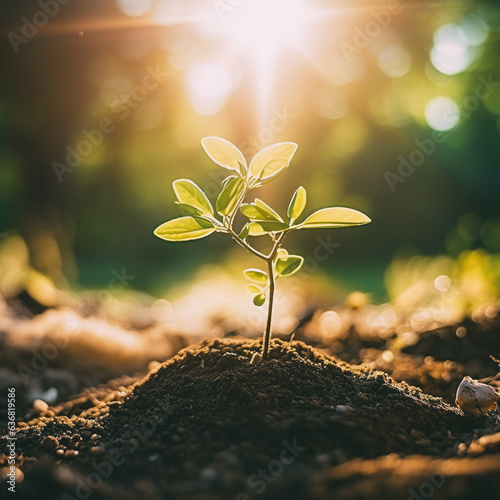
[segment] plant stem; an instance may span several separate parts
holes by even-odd
[[[264,334],[262,355],[263,359],[267,359],[269,351],[271,336],[272,317],[274,301],[275,284],[276,278],[274,272],[274,260],[278,251],[286,235],[285,231],[278,236],[270,253],[266,258],[268,277],[269,289],[268,310],[266,326],[266,329]]]
[[[254,255],[263,260],[267,261],[268,257],[251,246],[245,241],[239,237],[237,233],[231,228],[233,227],[227,227],[226,229],[234,240],[242,247],[253,254]]]
[[[274,300],[275,283],[275,279],[273,265],[273,258],[269,258],[267,261],[267,265],[269,285],[269,289],[268,310],[266,328],[263,341],[263,346],[262,355],[263,359],[267,359],[268,355],[271,336],[271,332],[272,316]]]

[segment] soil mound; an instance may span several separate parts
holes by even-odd
[[[17,448],[25,478],[18,486],[17,497],[34,498],[72,498],[133,499],[188,498],[211,499],[234,498],[241,500],[253,498],[356,498],[357,494],[370,498],[405,498],[410,486],[418,487],[431,471],[440,470],[432,486],[446,498],[453,474],[442,469],[447,461],[475,460],[462,458],[476,439],[493,432],[497,423],[493,415],[467,416],[459,410],[404,383],[396,383],[385,374],[340,362],[301,342],[273,341],[268,361],[250,364],[253,354],[260,351],[262,342],[235,339],[210,341],[183,350],[132,385],[96,391],[65,405],[47,410],[45,415],[24,425],[18,433]],[[471,466],[464,469],[477,479],[485,470],[493,479],[500,468],[500,438],[482,452],[490,456],[478,470]],[[396,473],[408,455],[413,464],[403,478]]]

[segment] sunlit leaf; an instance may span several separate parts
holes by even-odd
[[[288,166],[297,148],[297,144],[290,142],[284,142],[271,145],[258,152],[251,161],[249,169],[250,175],[254,178],[262,181],[269,180],[279,174],[282,170]]]
[[[252,293],[256,294],[260,294],[262,293],[262,289],[256,285],[252,284],[248,284],[247,286],[246,284],[246,289]]]
[[[187,215],[196,216],[203,214],[203,212],[201,209],[194,207],[193,206],[178,202],[175,202],[178,206],[183,214]]]
[[[266,295],[262,293],[260,293],[253,298],[253,304],[259,307],[263,305],[264,305],[266,299]]]
[[[245,163],[245,165],[240,162],[238,162],[238,172],[239,174],[242,178],[246,178],[247,174],[247,168]]]
[[[217,191],[217,196],[219,196],[219,195],[230,181],[239,177],[235,175],[230,175],[222,180],[219,185]]]
[[[251,204],[243,204],[240,206],[240,210],[242,214],[249,218],[251,220],[261,220],[263,217],[262,213],[259,211],[255,205],[250,203]]]
[[[295,273],[300,269],[304,262],[304,258],[298,255],[290,255],[285,258],[278,258],[275,265],[276,271],[280,276],[288,276]]]
[[[215,228],[212,223],[201,218],[197,217],[186,216],[169,221],[161,225],[155,229],[154,234],[160,238],[170,241],[185,241],[199,239],[207,236],[214,232]]]
[[[258,283],[267,284],[267,273],[259,269],[254,268],[250,268],[243,271],[243,273],[247,279]]]
[[[248,238],[250,229],[249,226],[249,224],[245,224],[240,233],[239,236],[241,239],[245,240]]]
[[[213,215],[214,213],[213,208],[205,193],[192,181],[188,179],[178,179],[173,182],[173,188],[179,202],[196,208],[201,210],[203,213]]]
[[[202,139],[202,146],[209,157],[217,164],[224,168],[240,172],[241,164],[246,172],[246,161],[240,150],[233,144],[225,139],[218,137],[210,136]]]
[[[276,220],[282,222],[284,222],[280,215],[275,211],[271,207],[261,200],[257,198],[253,201],[258,210],[262,213],[266,215],[265,220]]]
[[[258,222],[253,222],[248,224],[249,230],[249,236],[259,236],[267,234],[273,232],[281,232],[289,228],[287,224],[282,222],[268,221],[260,221]]]
[[[295,192],[292,198],[288,207],[287,214],[290,220],[290,223],[293,223],[302,213],[306,205],[307,199],[307,194],[306,189],[301,185]]]
[[[240,209],[243,214],[251,220],[262,221],[269,221],[284,222],[282,218],[269,206],[259,199],[255,199],[253,203],[241,205]]]
[[[289,254],[287,250],[283,248],[280,248],[277,253],[277,255],[278,257],[283,259],[287,257],[288,257]]]
[[[239,177],[234,177],[227,182],[217,198],[216,204],[217,212],[222,215],[227,215],[232,213],[237,204],[238,200],[244,189],[244,180]]]
[[[361,225],[371,222],[371,219],[361,212],[353,209],[341,207],[331,207],[319,210],[308,217],[300,224],[296,227],[300,229],[307,228],[336,228]]]

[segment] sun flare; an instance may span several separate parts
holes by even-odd
[[[216,4],[217,14],[214,19],[216,24],[215,31],[228,49],[227,55],[236,55],[246,60],[252,67],[258,110],[259,122],[265,121],[270,110],[275,80],[275,76],[280,57],[286,57],[287,52],[295,50],[300,51],[304,43],[310,23],[312,10],[304,0],[279,0],[272,2],[264,0],[255,0],[251,2],[241,2],[237,5],[230,6],[226,3]]]

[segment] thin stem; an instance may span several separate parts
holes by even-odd
[[[274,299],[275,283],[275,279],[273,265],[273,259],[268,259],[267,263],[269,286],[268,313],[267,318],[266,328],[263,341],[263,346],[262,355],[263,359],[267,359],[268,355],[271,336],[271,330],[272,318]]]
[[[265,334],[264,333],[262,356],[265,360],[268,356],[271,337],[272,316],[273,312],[274,300],[275,284],[276,278],[274,272],[274,260],[279,249],[287,233],[283,232],[278,237],[270,253],[266,259],[268,274],[269,292],[268,307],[268,311]]]
[[[231,228],[233,227],[228,227],[226,228],[233,239],[242,247],[253,254],[254,255],[263,260],[267,261],[268,257],[251,246],[245,241],[239,237],[237,233]]]

